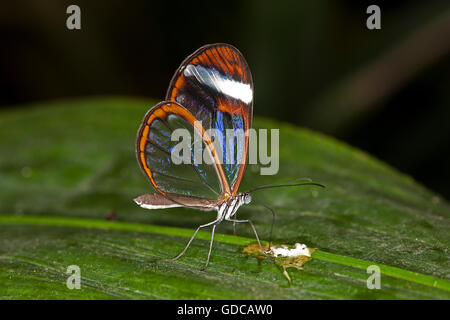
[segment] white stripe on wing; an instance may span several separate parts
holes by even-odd
[[[248,84],[224,77],[221,73],[214,69],[208,68],[198,65],[189,64],[183,71],[184,76],[189,77],[194,77],[201,83],[215,90],[220,93],[230,96],[236,99],[238,99],[247,104],[251,102],[253,98],[253,92],[250,84]]]

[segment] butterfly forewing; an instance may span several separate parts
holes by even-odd
[[[241,53],[235,47],[225,44],[215,44],[202,47],[184,61],[178,69],[172,80],[167,93],[166,99],[176,102],[188,109],[197,120],[201,121],[205,129],[217,129],[218,135],[217,139],[221,140],[221,159],[223,169],[232,193],[236,195],[245,167],[248,149],[249,137],[245,134],[251,126],[253,98],[253,82],[249,67]]]

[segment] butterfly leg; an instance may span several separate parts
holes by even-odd
[[[269,207],[262,203],[258,202],[254,200],[253,200],[255,203],[260,205],[267,209],[271,212],[272,216],[272,222],[270,232],[269,245],[268,249],[269,247],[269,251],[272,245],[272,241],[273,229],[275,221],[275,213],[273,209]],[[302,179],[306,179],[308,178],[304,178]]]
[[[187,250],[197,234],[199,230],[205,227],[207,227],[211,225],[214,225],[214,228],[216,224],[222,221],[222,217],[217,219],[204,225],[200,225],[196,230],[184,249],[180,254],[175,257],[171,259],[166,259],[169,261],[173,262],[175,261],[184,255]]]
[[[270,256],[269,257],[261,244],[259,237],[252,221],[247,219],[245,220],[229,219],[225,219],[228,221],[230,221],[236,223],[249,223],[256,237],[256,239],[261,250],[261,251],[264,255],[272,260],[273,260]]]
[[[204,267],[200,269],[200,271],[204,271],[207,267],[209,263],[212,250],[214,235],[217,224],[214,224],[212,228],[212,232],[210,244],[209,250],[206,263]]]

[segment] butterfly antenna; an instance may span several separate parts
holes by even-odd
[[[304,183],[285,184],[282,184],[265,185],[257,187],[256,187],[245,192],[250,193],[259,190],[272,188],[285,187],[304,186],[310,185],[319,187],[326,188],[325,185],[313,182],[306,182]]]
[[[301,181],[313,182],[313,180],[311,178],[307,177],[301,177],[303,178],[298,178],[292,179],[282,180],[277,183],[291,183]]]

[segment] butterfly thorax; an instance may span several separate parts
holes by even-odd
[[[242,204],[247,204],[251,202],[251,195],[248,193],[238,193],[237,195],[233,196],[230,197],[218,205],[217,209],[218,213],[218,217],[227,220],[233,217],[236,213],[240,206],[244,205]]]

